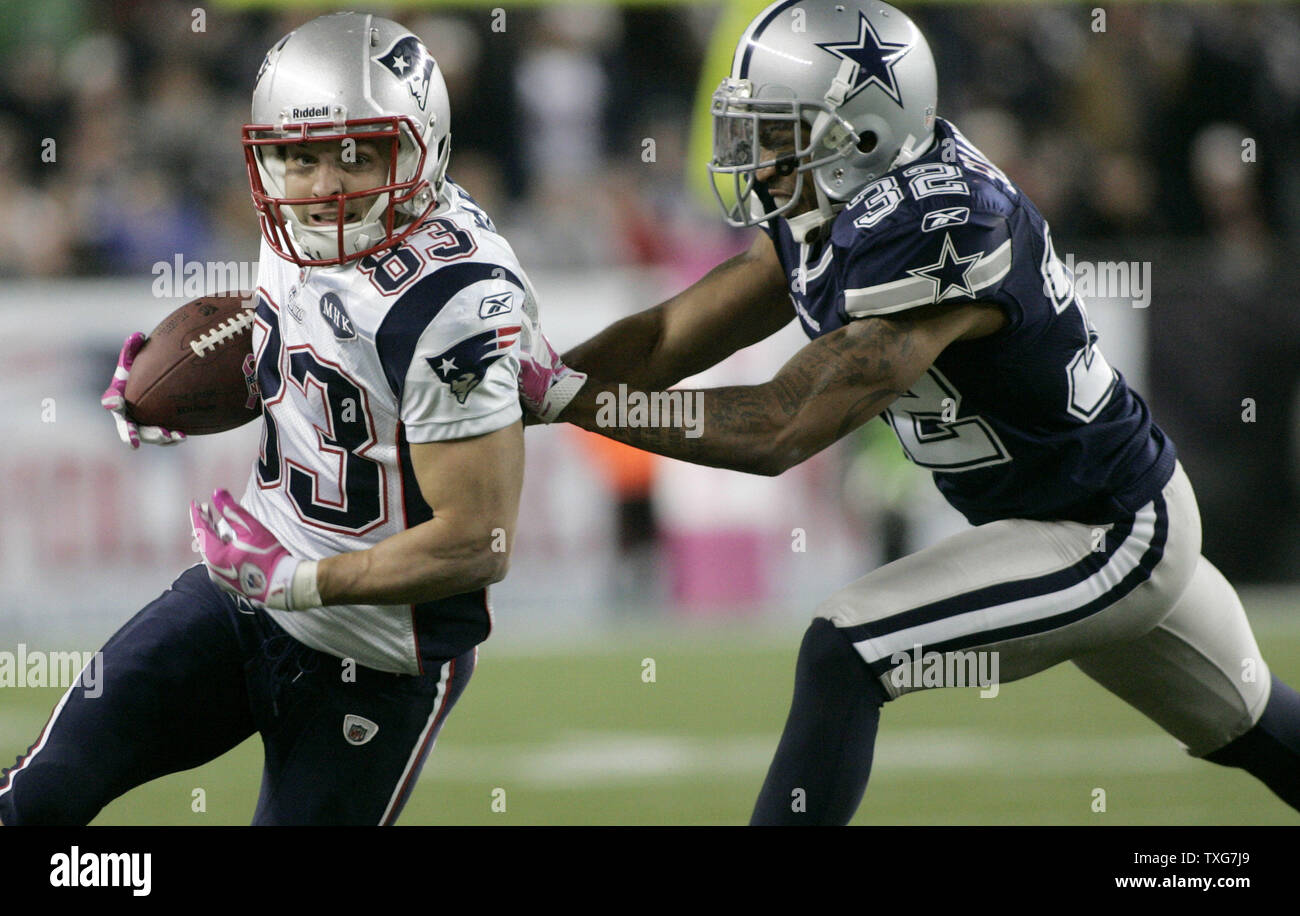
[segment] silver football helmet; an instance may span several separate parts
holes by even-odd
[[[738,42],[730,75],[712,96],[714,150],[709,169],[715,194],[731,226],[752,226],[786,213],[798,204],[806,175],[811,177],[817,193],[819,220],[829,219],[837,207],[874,179],[924,153],[932,140],[938,86],[933,58],[925,37],[906,15],[880,0],[778,0],[753,20]],[[798,175],[791,199],[778,207],[755,177],[759,171],[771,168]]]
[[[252,105],[252,122],[241,131],[250,184],[264,237],[277,254],[302,266],[338,265],[400,243],[437,204],[448,160],[450,107],[443,77],[434,59],[416,36],[395,22],[366,14],[340,13],[318,17],[285,36],[268,53],[257,76]],[[386,183],[365,191],[292,199],[286,194],[286,155],[295,144],[349,140],[387,144],[389,171]],[[335,203],[339,217],[333,225],[308,225],[296,216],[294,206]],[[377,196],[361,218],[344,223],[346,200]]]

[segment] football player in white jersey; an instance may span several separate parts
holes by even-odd
[[[110,800],[146,780],[205,762],[260,731],[267,756],[255,823],[393,823],[404,805],[447,713],[466,685],[491,623],[486,587],[505,576],[524,469],[517,387],[519,316],[534,305],[524,272],[490,220],[446,175],[450,108],[438,66],[414,34],[387,19],[352,13],[319,17],[286,36],[269,51],[256,80],[252,122],[242,130],[251,188],[263,235],[252,341],[262,405],[263,440],[241,500],[222,490],[190,513],[202,561],[122,628],[104,647],[104,694],[91,702],[75,685],[63,698],[36,744],[0,778],[0,818],[5,824],[86,823]],[[126,442],[172,444],[185,438],[165,429],[135,427],[124,415],[124,384],[144,336],[128,337],[105,402]]]
[[[732,72],[714,94],[714,175],[731,193],[718,195],[731,225],[761,227],[752,247],[668,302],[618,322],[559,359],[525,319],[521,396],[542,420],[562,420],[654,452],[704,465],[773,476],[800,462],[879,414],[890,423],[910,460],[933,471],[936,485],[975,527],[843,586],[818,606],[798,654],[793,707],[751,818],[755,824],[840,824],[852,818],[867,784],[883,704],[913,690],[1015,680],[1067,660],[1170,732],[1193,756],[1246,770],[1300,810],[1300,695],[1268,670],[1233,587],[1200,553],[1200,519],[1191,485],[1142,398],[1108,364],[1042,215],[1010,179],[937,113],[937,76],[927,40],[904,13],[878,0],[778,0],[755,18],[737,43]],[[679,410],[657,426],[620,424],[613,406],[672,385],[793,321],[813,340],[764,384],[676,394],[676,402],[704,404],[686,435]]]

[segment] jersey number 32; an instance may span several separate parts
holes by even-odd
[[[884,414],[911,460],[918,465],[945,472],[967,471],[1013,460],[995,432],[980,415],[961,415],[961,394],[938,369],[931,367],[908,392],[899,397]],[[1058,316],[1074,305],[1081,323],[1085,341],[1065,367],[1068,394],[1065,408],[1069,415],[1087,424],[1096,418],[1109,401],[1118,379],[1095,343],[1099,337],[1089,320],[1082,300],[1077,296],[1072,277],[1054,251],[1050,231],[1044,225],[1044,251],[1041,268],[1045,292]]]

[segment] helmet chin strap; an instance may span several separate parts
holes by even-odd
[[[432,216],[441,214],[450,208],[452,201],[447,183],[444,179],[438,188],[434,193],[434,198],[436,205],[430,214]]]
[[[935,141],[935,135],[932,133],[919,147],[915,137],[910,134],[905,139],[898,156],[890,165],[889,170],[903,166],[927,154],[931,149]]]
[[[833,114],[842,104],[847,93],[850,89],[858,65],[846,59],[841,62],[838,72],[824,98],[829,109],[820,113],[812,127],[812,137],[832,145],[840,141],[832,139],[838,133],[843,133],[833,128]],[[807,177],[812,181],[817,201],[817,208],[787,220],[794,240],[801,244],[816,238],[822,227],[831,222],[844,206],[843,202],[830,200],[811,172]]]
[[[787,222],[794,240],[801,244],[816,237],[821,228],[833,220],[843,206],[841,202],[832,202],[813,178],[812,180],[818,203],[817,208],[787,219]]]

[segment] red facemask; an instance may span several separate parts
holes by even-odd
[[[431,194],[428,206],[408,223],[397,226],[398,207],[411,202],[430,189],[427,181],[422,178],[428,150],[409,118],[402,116],[389,116],[344,121],[341,125],[300,122],[286,124],[278,128],[271,125],[245,125],[241,132],[251,193],[263,235],[275,254],[300,266],[328,266],[346,263],[394,246],[410,235],[437,205],[436,196]],[[267,152],[266,147],[276,147],[286,157],[291,146],[324,142],[341,142],[348,139],[389,145],[387,183],[372,188],[317,197],[293,198],[275,196],[268,191],[259,158]],[[334,257],[309,257],[300,252],[283,207],[332,204],[336,207]],[[348,254],[344,246],[345,230],[353,228],[344,224],[345,209],[349,200],[372,197],[387,193],[388,199],[380,225],[385,236],[373,244]],[[404,133],[420,154],[410,180],[398,181],[397,174],[400,139]]]

